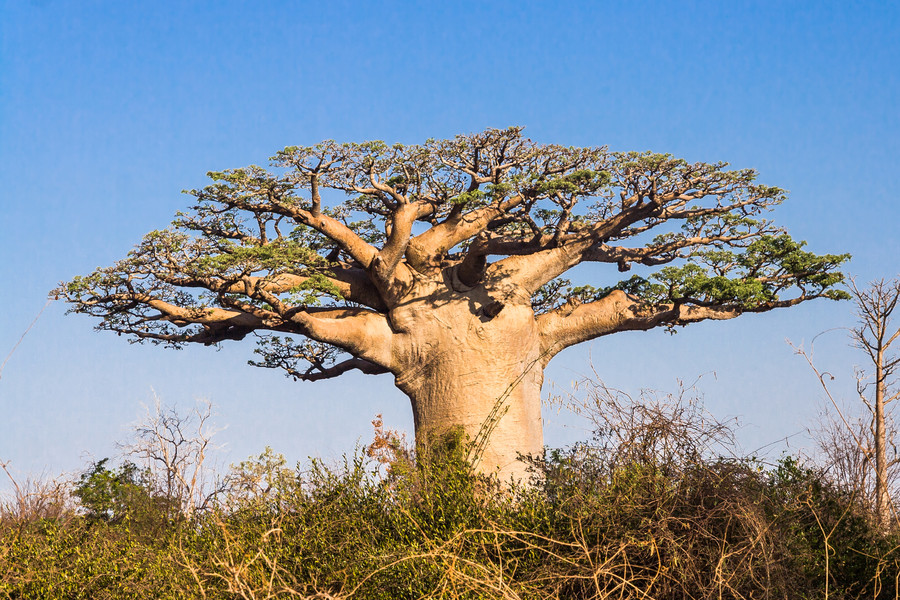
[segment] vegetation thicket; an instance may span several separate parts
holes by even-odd
[[[581,410],[593,420],[595,432],[590,441],[527,459],[534,477],[529,487],[502,483],[473,469],[473,444],[460,429],[418,445],[415,453],[377,419],[375,440],[334,467],[315,460],[305,468],[291,468],[272,449],[231,468],[201,505],[190,507],[166,485],[167,476],[130,462],[97,461],[69,486],[33,482],[0,511],[0,598],[344,598],[373,599],[436,598],[673,598],[897,598],[900,573],[900,534],[880,527],[873,507],[862,497],[788,455],[773,465],[733,454],[730,424],[714,421],[690,395],[630,397],[593,383]]]

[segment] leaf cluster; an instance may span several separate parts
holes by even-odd
[[[665,267],[649,277],[634,276],[615,285],[594,292],[593,297],[602,297],[616,288],[632,294],[651,304],[676,303],[690,303],[701,306],[737,306],[748,312],[782,301],[784,292],[800,289],[801,297],[822,296],[837,300],[850,298],[846,291],[834,288],[843,281],[843,276],[835,269],[842,263],[849,259],[849,255],[818,255],[802,250],[806,242],[796,242],[786,234],[778,236],[764,236],[755,240],[741,253],[725,250],[705,250],[694,252],[693,261],[678,267],[672,266]],[[575,292],[583,294],[594,290],[586,289]]]

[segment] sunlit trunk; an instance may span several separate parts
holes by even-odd
[[[494,300],[483,291],[474,290],[464,299],[433,295],[421,303],[412,303],[404,310],[395,312],[394,318],[401,323],[409,341],[402,350],[404,367],[396,377],[396,385],[411,398],[418,443],[426,442],[435,434],[461,427],[474,447],[472,453],[478,472],[496,474],[506,481],[511,477],[524,482],[527,478],[527,464],[519,459],[520,455],[542,455],[543,443],[540,394],[544,365],[537,328],[530,305],[522,302],[505,304],[496,315],[488,308]]]

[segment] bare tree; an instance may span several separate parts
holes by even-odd
[[[876,508],[876,479],[874,439],[875,435],[872,415],[865,406],[844,404],[838,409],[822,409],[811,432],[817,447],[818,456],[813,459],[826,470],[829,479],[852,491],[872,509]],[[886,467],[886,479],[889,496],[894,497],[900,490],[900,461],[890,459]],[[895,446],[898,434],[896,423],[887,412],[885,430],[888,446]]]
[[[367,374],[389,374],[411,401],[418,441],[429,432],[460,426],[473,438],[495,414],[479,470],[524,475],[527,467],[516,456],[543,452],[540,391],[547,362],[566,347],[618,332],[677,326],[794,306],[811,299],[849,297],[835,287],[844,278],[838,270],[846,255],[814,255],[764,216],[787,196],[783,190],[757,183],[753,169],[727,170],[727,163],[693,163],[664,154],[536,144],[514,127],[406,146],[375,142],[289,147],[272,157],[273,173],[257,166],[209,174],[213,184],[188,192],[197,199],[190,212],[179,214],[170,229],[151,232],[123,261],[61,285],[54,293],[72,303],[73,311],[101,318],[98,328],[173,347],[194,343],[212,345],[258,335],[258,366],[284,369],[289,376],[308,381],[335,377],[355,369]],[[563,277],[580,263],[606,264],[612,277],[577,286]],[[635,264],[642,274],[619,280]]]
[[[871,283],[867,288],[861,289],[851,280],[849,284],[856,306],[859,323],[851,332],[855,345],[866,353],[870,361],[870,371],[859,369],[857,375],[859,397],[872,415],[871,431],[874,449],[875,477],[875,507],[881,526],[887,526],[890,522],[892,510],[888,473],[892,466],[900,462],[897,453],[896,440],[888,436],[890,426],[887,414],[890,404],[900,396],[894,375],[900,362],[900,354],[893,351],[892,345],[900,336],[900,327],[895,328],[892,317],[900,299],[900,279],[886,281],[882,278]],[[888,445],[892,447],[892,456],[888,456]]]
[[[871,283],[864,289],[851,280],[848,284],[855,304],[858,323],[849,331],[854,346],[864,351],[869,360],[869,368],[856,367],[855,372],[857,396],[861,402],[862,417],[859,409],[840,405],[826,383],[835,377],[830,373],[821,371],[815,365],[811,354],[796,345],[795,350],[805,358],[819,380],[834,410],[824,410],[813,433],[827,467],[834,478],[862,496],[874,510],[877,520],[882,527],[888,527],[893,520],[900,527],[900,516],[892,500],[900,485],[900,457],[897,452],[898,432],[891,413],[891,405],[900,395],[895,374],[900,363],[900,354],[893,351],[892,345],[900,336],[900,327],[895,328],[893,314],[900,300],[900,279],[888,281],[882,278]]]
[[[181,514],[190,515],[196,510],[206,507],[215,493],[213,472],[208,462],[210,451],[214,449],[211,443],[215,430],[211,428],[212,406],[209,401],[198,401],[188,414],[181,414],[173,407],[166,407],[155,394],[153,406],[147,407],[144,417],[133,427],[134,439],[121,445],[125,453],[140,460],[149,471],[159,492],[175,504]]]

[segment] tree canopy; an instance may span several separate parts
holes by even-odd
[[[325,142],[309,147],[289,146],[271,158],[271,171],[258,166],[209,173],[211,185],[186,192],[196,199],[189,212],[179,213],[169,228],[150,232],[125,259],[61,286],[55,293],[72,302],[74,311],[102,318],[99,328],[175,347],[192,342],[212,344],[260,332],[258,365],[283,367],[296,378],[317,379],[358,367],[368,372],[391,369],[344,322],[377,330],[381,318],[403,301],[418,279],[446,271],[451,287],[462,291],[482,284],[491,289],[493,301],[480,310],[488,315],[503,308],[512,285],[529,295],[535,314],[560,330],[548,352],[613,331],[677,325],[788,306],[819,297],[844,298],[838,266],[848,255],[813,255],[765,216],[786,197],[782,189],[757,183],[754,169],[727,170],[727,163],[693,163],[665,154],[539,144],[523,137],[520,127],[411,144]],[[580,263],[607,263],[623,274],[636,265],[660,268],[603,285],[576,285],[562,275]],[[619,323],[591,327],[591,306],[604,303],[616,289],[624,292],[629,315]],[[272,335],[300,334],[304,341]],[[335,363],[340,355],[349,353],[348,361]]]

